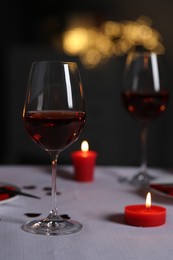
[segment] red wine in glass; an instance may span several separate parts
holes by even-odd
[[[56,185],[57,161],[60,153],[70,145],[74,143],[78,138],[85,124],[85,104],[82,84],[78,68],[77,63],[73,62],[49,61],[41,61],[37,62],[33,62],[30,71],[23,111],[23,118],[25,127],[32,140],[42,149],[49,153],[51,161],[52,177],[51,185],[52,203],[52,207],[47,217],[30,221],[22,225],[23,230],[30,233],[51,236],[51,235],[55,236],[66,235],[78,232],[82,229],[82,224],[71,219],[62,218],[61,214],[59,214],[56,204]]]
[[[34,141],[45,150],[52,151],[61,151],[67,147],[76,140],[80,133],[84,125],[85,121],[85,113],[78,111],[41,111],[37,112],[33,111],[33,112],[30,111],[25,114],[24,119],[26,128],[29,134]]]
[[[165,111],[167,107],[167,103],[168,101],[169,95],[168,91],[164,90],[152,93],[146,93],[136,92],[129,90],[125,90],[127,91],[122,91],[122,99],[125,107],[130,115],[137,119],[146,123],[148,123]]]
[[[154,52],[144,51],[132,51],[127,56],[123,78],[122,102],[129,115],[136,119],[140,122],[141,128],[140,141],[141,139],[142,160],[140,168],[138,172],[134,175],[130,181],[132,184],[147,185],[153,177],[148,173],[147,166],[147,146],[146,148],[147,138],[148,126],[152,121],[163,113],[167,108],[168,101],[169,97],[169,93],[166,85],[165,70],[163,59],[163,55]]]

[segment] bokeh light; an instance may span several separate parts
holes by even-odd
[[[119,56],[123,55],[132,50],[140,46],[145,49],[150,51],[154,51],[158,53],[164,53],[165,49],[162,40],[162,36],[157,30],[152,27],[152,23],[151,19],[145,16],[141,16],[135,21],[123,21],[119,22],[115,21],[104,21],[99,28],[90,26],[83,27],[75,26],[71,26],[65,30],[62,36],[62,48],[65,53],[72,56],[78,56],[85,67],[90,68],[95,68],[97,65],[114,56]]]

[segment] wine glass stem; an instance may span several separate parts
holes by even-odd
[[[147,124],[142,124],[141,132],[140,136],[141,140],[141,145],[142,159],[140,168],[140,172],[146,173],[147,169],[147,141],[148,129],[146,125]]]
[[[55,153],[51,153],[51,157],[52,173],[52,184],[51,182],[52,186],[51,184],[52,190],[52,211],[53,215],[58,215],[58,211],[56,203],[56,191],[57,191],[56,187],[56,183],[57,169],[57,162],[59,154],[57,152]]]

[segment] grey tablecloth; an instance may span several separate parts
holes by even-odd
[[[126,176],[131,177],[137,169],[128,167],[95,167],[95,180],[91,183],[82,183],[74,181],[73,171],[73,167],[69,166],[58,166],[57,188],[61,195],[57,196],[57,204],[61,214],[68,214],[72,219],[77,220],[83,224],[82,230],[78,233],[61,237],[36,235],[27,233],[21,229],[21,225],[25,222],[31,219],[24,214],[29,213],[41,213],[42,218],[46,216],[51,208],[51,196],[46,195],[46,191],[42,189],[51,184],[51,171],[49,166],[0,166],[0,182],[7,182],[18,186],[24,191],[40,196],[41,200],[18,196],[12,200],[5,203],[0,203],[0,259],[3,260],[91,260],[123,260],[138,259],[140,260],[173,259],[173,199],[162,196],[158,194],[152,193],[152,203],[166,207],[167,211],[167,217],[166,224],[160,227],[144,228],[140,228],[126,225],[124,221],[124,207],[129,204],[145,203],[146,189],[142,190],[125,182],[120,181],[122,177]],[[170,170],[154,169],[150,169],[151,173],[159,178],[168,177],[173,179],[173,175]],[[23,187],[34,185],[37,187],[32,190],[28,190]]]

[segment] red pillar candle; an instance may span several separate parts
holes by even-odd
[[[94,177],[94,170],[97,153],[94,151],[89,150],[89,146],[87,141],[83,141],[81,145],[81,150],[79,151],[72,152],[71,155],[72,161],[74,166],[75,174],[75,179],[78,181],[85,182],[89,182],[93,181]]]
[[[166,220],[166,209],[163,207],[158,206],[154,205],[151,205],[151,195],[149,192],[147,195],[146,201],[146,205],[129,205],[125,207],[125,219],[127,223],[133,226],[144,227],[150,227],[159,226],[165,224]]]

